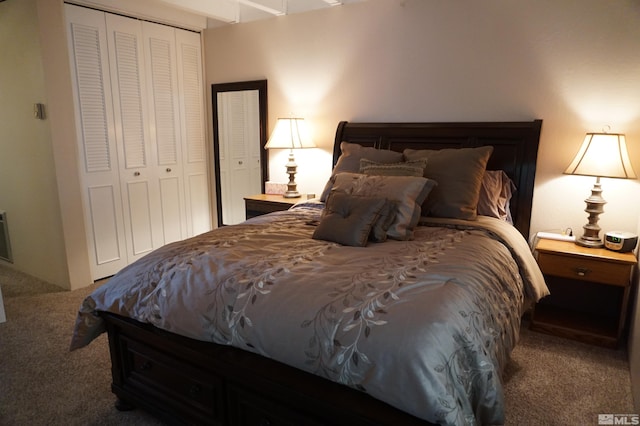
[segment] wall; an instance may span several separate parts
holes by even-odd
[[[531,231],[571,227],[579,232],[587,220],[584,202],[595,180],[588,177],[562,176],[562,172],[575,154],[586,132],[599,131],[607,124],[614,131],[626,133],[633,164],[640,173],[640,105],[637,100],[640,89],[640,3],[632,1],[587,0],[578,2],[485,0],[481,2],[406,0],[371,0],[307,14],[301,14],[205,31],[207,84],[266,78],[269,86],[269,129],[273,129],[276,118],[294,113],[308,119],[320,148],[297,153],[299,191],[319,193],[331,171],[330,151],[336,126],[339,120],[385,121],[544,120],[539,156]],[[608,203],[600,222],[603,229],[636,230],[640,202],[629,195],[640,194],[639,182],[603,179],[604,196]],[[270,177],[285,182],[285,156],[270,154]]]
[[[50,120],[36,120],[33,116],[33,103],[45,103],[47,115],[51,112],[47,101],[40,43],[38,36],[38,20],[35,0],[12,0],[0,3],[0,37],[3,41],[0,45],[0,143],[0,208],[7,212],[14,264],[1,261],[5,265],[18,269],[44,280],[64,286],[69,282],[62,235],[60,210],[51,142]]]

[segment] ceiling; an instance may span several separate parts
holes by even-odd
[[[348,3],[360,2],[365,0],[156,0],[170,7],[184,10],[207,18],[207,27],[212,28],[232,24],[248,22],[275,17],[339,6]]]

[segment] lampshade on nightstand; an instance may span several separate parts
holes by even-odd
[[[264,149],[290,149],[288,161],[286,165],[287,172],[289,176],[289,181],[287,185],[287,190],[284,195],[285,198],[295,198],[300,197],[295,180],[295,175],[297,171],[297,164],[295,163],[293,150],[303,148],[314,148],[316,146],[311,138],[305,122],[303,118],[279,118],[277,122],[276,126],[267,143]]]
[[[601,195],[602,191],[600,177],[628,179],[636,177],[629,158],[624,134],[606,133],[587,133],[581,147],[569,167],[565,170],[564,174],[594,176],[596,180],[590,197],[585,200],[586,206],[585,210],[589,215],[588,223],[583,226],[584,235],[576,239],[576,244],[587,247],[602,247],[604,244],[599,234],[601,229],[597,223],[599,219],[599,215],[604,212],[603,207],[606,202]]]

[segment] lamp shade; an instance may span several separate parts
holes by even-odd
[[[314,148],[316,146],[311,138],[308,128],[303,118],[279,118],[276,124],[276,126],[265,146],[265,149],[279,148],[283,149]]]
[[[565,170],[565,174],[594,176],[601,177],[631,179],[635,179],[636,175],[631,164],[628,153],[624,134],[602,133],[587,133],[581,147],[569,167]]]

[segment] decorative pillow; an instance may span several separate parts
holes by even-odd
[[[320,221],[311,238],[336,242],[345,245],[362,247],[366,245],[373,225],[378,220],[381,211],[388,202],[383,198],[356,196],[338,192],[331,192],[328,198]]]
[[[401,176],[373,176],[351,173],[340,173],[335,176],[335,181],[332,192],[342,192],[360,196],[384,198],[396,202],[397,210],[395,217],[386,233],[389,238],[400,240],[407,240],[413,238],[413,231],[420,217],[421,206],[437,182],[423,177]]]
[[[330,178],[325,187],[321,196],[320,201],[326,201],[328,195],[332,188],[335,175],[342,172],[358,173],[360,169],[360,159],[365,158],[380,163],[392,163],[402,161],[402,153],[388,150],[378,149],[371,147],[365,147],[358,144],[346,142],[342,142],[340,146],[341,148],[341,154],[333,170]]]
[[[398,208],[398,201],[388,200],[381,211],[379,217],[373,226],[369,237],[370,241],[377,242],[383,242],[387,240],[389,229],[396,219]]]
[[[406,149],[403,154],[406,160],[428,159],[424,177],[437,181],[438,185],[422,206],[422,216],[446,217],[470,220],[475,220],[477,215],[477,207],[480,189],[487,162],[493,150],[492,146],[485,147],[432,150],[416,150]]]
[[[419,177],[423,176],[427,161],[423,160],[393,163],[379,163],[364,158],[360,160],[360,167],[359,171],[361,174],[372,175],[401,176],[414,176]]]
[[[498,218],[506,221],[509,223],[513,223],[510,210],[510,201],[516,189],[515,185],[505,172],[501,170],[494,171],[486,170],[484,174],[479,195],[479,199],[477,209],[477,214]]]

